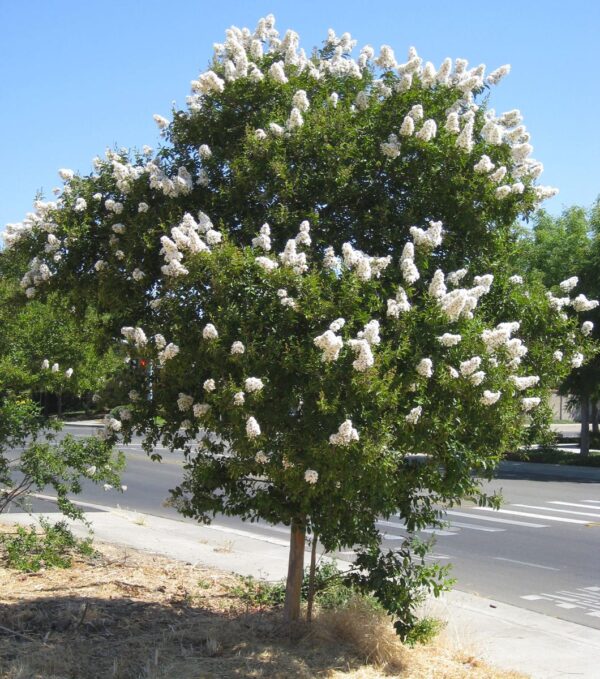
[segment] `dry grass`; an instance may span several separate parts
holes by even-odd
[[[380,679],[384,677],[402,677],[408,679],[516,679],[522,675],[497,671],[440,643],[409,649],[399,642],[387,618],[357,600],[341,611],[320,613],[311,627],[300,625],[292,641],[277,612],[247,609],[229,590],[237,581],[232,575],[144,553],[106,545],[96,545],[101,555],[90,561],[77,560],[70,570],[47,570],[33,575],[0,568],[0,679],[127,679],[282,678]]]

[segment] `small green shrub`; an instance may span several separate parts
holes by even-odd
[[[27,527],[18,526],[14,534],[0,534],[0,545],[3,549],[3,559],[6,566],[25,572],[38,572],[42,567],[53,568],[69,568],[72,564],[72,558],[74,554],[91,557],[95,554],[91,539],[79,539],[75,537],[64,521],[52,524],[41,518],[40,523],[43,533],[38,533],[34,524]]]
[[[416,621],[406,635],[403,642],[410,646],[414,646],[418,644],[426,644],[432,641],[439,633],[445,625],[443,621],[437,618],[431,617],[425,617]]]

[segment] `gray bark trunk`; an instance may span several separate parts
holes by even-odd
[[[289,555],[288,574],[286,584],[286,591],[284,607],[284,619],[289,623],[297,621],[300,616],[301,592],[304,564],[305,528],[304,524],[298,521],[294,521],[291,526],[290,547]]]
[[[589,455],[590,445],[589,418],[589,396],[581,396],[581,426],[580,449],[580,453],[582,457],[586,457]]]

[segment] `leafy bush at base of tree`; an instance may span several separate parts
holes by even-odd
[[[12,568],[25,572],[36,572],[43,568],[71,568],[74,555],[90,557],[95,554],[91,538],[81,539],[76,538],[64,521],[52,524],[41,517],[40,522],[41,532],[34,524],[27,527],[17,526],[14,533],[0,533],[0,546],[3,552],[0,556],[6,567]]]

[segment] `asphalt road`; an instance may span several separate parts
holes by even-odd
[[[600,476],[595,473],[595,481],[573,472],[573,478],[561,481],[548,466],[539,473],[530,473],[534,466],[506,465],[486,490],[502,489],[505,502],[500,511],[466,505],[453,508],[447,512],[448,526],[443,530],[426,530],[424,536],[434,536],[436,541],[431,558],[443,564],[451,562],[457,589],[476,594],[591,627],[600,628]],[[177,485],[181,478],[182,455],[158,449],[164,456],[162,464],[150,461],[138,443],[122,447],[128,458],[122,482],[128,486],[127,492],[107,491],[89,484],[78,499],[98,505],[124,508],[150,514],[183,520],[172,508],[164,504],[169,490]],[[234,517],[217,517],[213,524],[251,532],[259,536],[283,538],[288,532],[287,527],[245,523]],[[386,547],[394,548],[406,533],[399,519],[379,523]],[[88,435],[92,430],[68,425],[64,431],[79,436]],[[34,511],[47,511],[48,504],[36,502]],[[352,560],[352,551],[337,555],[342,559]]]

